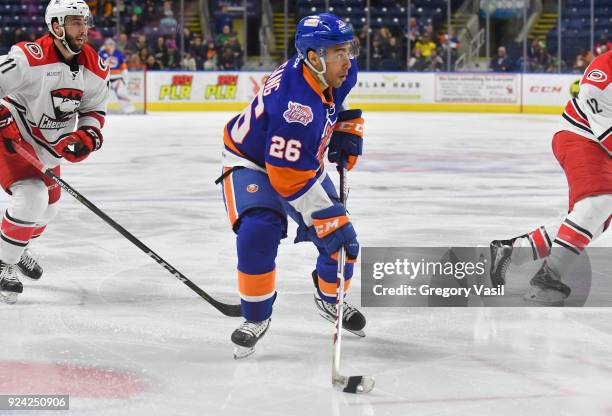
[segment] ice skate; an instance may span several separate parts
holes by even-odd
[[[366,324],[366,318],[358,309],[345,301],[343,309],[343,320],[342,325],[344,329],[360,337],[365,337],[365,333],[363,330]],[[314,296],[315,304],[321,316],[325,319],[333,323],[335,323],[337,313],[336,304],[326,302],[320,298],[317,291]],[[314,285],[318,288],[318,277],[315,269],[312,274]]]
[[[17,265],[18,271],[24,276],[30,279],[34,280],[38,280],[41,278],[43,271],[42,267],[41,267],[32,255],[30,251],[27,248],[23,253]]]
[[[235,344],[234,355],[234,359],[239,359],[244,358],[252,354],[255,350],[255,345],[265,334],[270,325],[271,319],[268,319],[263,321],[251,321],[247,320],[238,328],[232,333],[231,340]]]
[[[490,243],[491,261],[490,275],[491,281],[493,287],[501,286],[505,285],[505,276],[508,268],[511,262],[511,257],[513,249],[513,240],[495,240]]]
[[[534,277],[530,281],[531,286],[527,293],[524,295],[524,299],[528,301],[553,306],[562,304],[563,301],[569,297],[571,290],[568,286],[561,282],[559,274],[544,261],[541,267]]]
[[[16,303],[18,295],[23,292],[23,284],[19,281],[15,265],[11,265],[0,261],[0,300],[6,303],[12,304]]]

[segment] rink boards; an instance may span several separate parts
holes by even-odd
[[[389,72],[362,72],[349,98],[351,106],[370,111],[420,111],[559,114],[566,103],[576,91],[580,76],[576,74],[425,73]],[[151,111],[239,111],[253,99],[267,78],[268,72],[235,72],[141,71],[130,73],[129,91],[136,106]],[[119,105],[111,101],[109,109],[116,109]]]

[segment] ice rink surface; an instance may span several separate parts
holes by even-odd
[[[70,394],[70,415],[349,415],[353,416],[406,415],[612,415],[612,311],[607,308],[444,308],[367,308],[366,339],[344,334],[342,373],[375,375],[377,386],[370,395],[346,395],[330,388],[333,326],[315,313],[311,275],[316,251],[307,244],[293,245],[291,237],[283,241],[277,262],[278,297],[270,329],[251,358],[234,362],[229,336],[242,320],[223,316],[65,192],[60,213],[34,248],[46,272],[40,282],[24,281],[25,289],[16,305],[0,304],[0,393]],[[549,147],[559,116],[404,113],[368,113],[366,119],[365,154],[350,176],[349,208],[362,246],[486,246],[491,239],[512,237],[562,217],[567,205],[565,179]],[[63,178],[205,290],[227,302],[237,302],[234,243],[215,178],[220,174],[221,131],[230,113],[183,113],[109,117],[103,148],[82,164],[63,166]],[[359,305],[359,268],[350,299]],[[612,247],[612,235],[608,232],[594,245]],[[62,412],[31,412],[56,416]]]

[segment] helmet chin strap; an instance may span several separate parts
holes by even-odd
[[[326,80],[325,79],[324,74],[326,71],[326,64],[324,56],[320,55],[320,59],[322,63],[322,70],[320,71],[315,68],[311,63],[308,58],[307,56],[305,60],[304,60],[306,64],[317,76],[317,77],[322,84],[324,90],[329,86]]]
[[[66,31],[64,27],[65,26],[60,26],[63,32],[63,34],[60,38],[54,31],[53,34],[62,44],[68,51],[69,53],[73,55],[77,55],[81,53],[81,51],[76,52],[71,49],[66,39]]]

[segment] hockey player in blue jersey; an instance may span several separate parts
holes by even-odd
[[[345,99],[357,81],[356,50],[351,27],[331,13],[304,17],[296,28],[295,43],[298,55],[283,64],[272,73],[250,105],[240,114],[231,119],[225,127],[222,182],[225,205],[236,238],[238,261],[238,285],[245,322],[233,332],[231,339],[235,346],[235,358],[241,358],[253,353],[255,345],[269,327],[273,304],[276,298],[275,281],[276,273],[275,260],[281,239],[287,236],[287,214],[299,225],[295,242],[308,241],[314,243],[319,253],[312,276],[316,287],[315,302],[320,314],[333,323],[336,314],[337,254],[340,247],[345,247],[349,264],[345,267],[346,289],[350,286],[354,263],[359,253],[357,235],[332,183],[324,169],[324,156],[327,149],[331,163],[344,163],[351,169],[362,151],[363,121],[360,110],[345,110]],[[345,304],[343,328],[362,336],[366,318],[353,306]]]
[[[123,53],[116,47],[116,43],[112,38],[108,38],[99,52],[100,57],[106,62],[110,69],[110,88],[115,95],[120,105],[122,112],[129,115],[135,111],[128,93],[127,86],[127,65]]]

